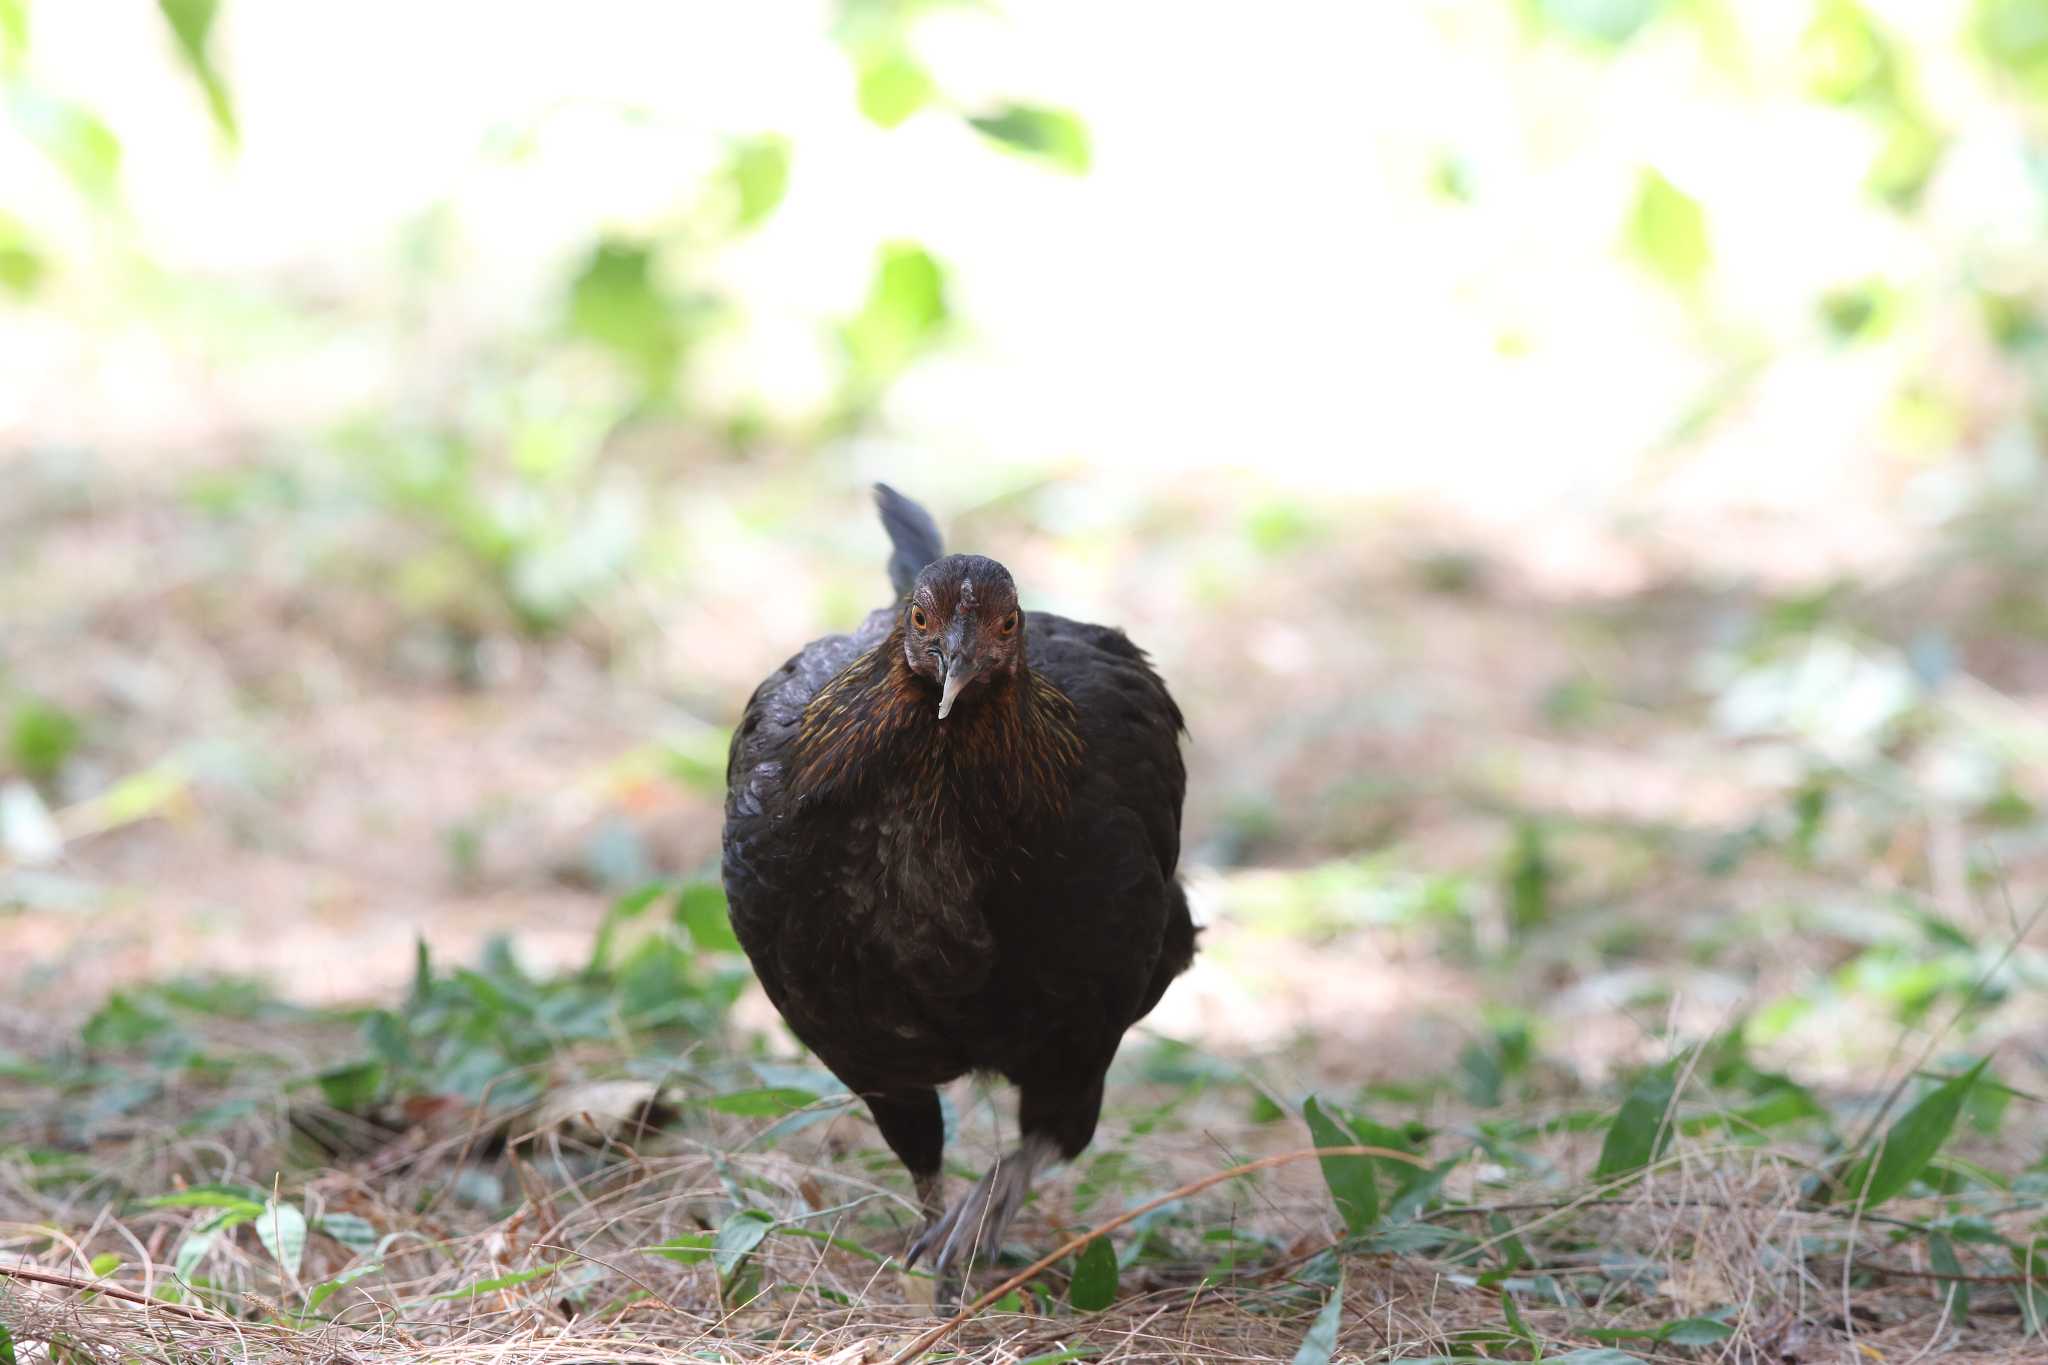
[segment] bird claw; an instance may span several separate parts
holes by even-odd
[[[977,1261],[991,1260],[998,1252],[1004,1235],[1029,1193],[1032,1180],[1053,1155],[1051,1145],[1042,1139],[1028,1139],[1016,1149],[1002,1155],[978,1183],[943,1215],[922,1231],[906,1253],[906,1265],[914,1266],[928,1253],[932,1254],[932,1271],[944,1281],[957,1266],[964,1271]]]

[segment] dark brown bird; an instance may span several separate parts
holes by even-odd
[[[893,547],[888,570],[898,598],[852,633],[811,642],[757,688],[731,743],[722,868],[734,928],[768,994],[799,1039],[868,1105],[883,1136],[913,1177],[926,1222],[907,1259],[930,1255],[940,1276],[994,1252],[1042,1167],[1083,1151],[1098,1124],[1106,1072],[1127,1029],[1151,1010],[1193,956],[1195,932],[1176,872],[1185,781],[1180,712],[1144,654],[1119,630],[1021,610],[1012,576],[993,559],[944,553],[936,525],[919,505],[878,484],[876,498]],[[968,1072],[997,1073],[1018,1086],[1020,1140],[966,1196],[942,1212],[940,1087]]]

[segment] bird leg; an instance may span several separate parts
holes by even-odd
[[[1008,1227],[1026,1199],[1034,1176],[1057,1156],[1056,1144],[1045,1136],[1029,1135],[1015,1148],[1001,1156],[977,1184],[919,1236],[908,1252],[905,1263],[913,1265],[928,1252],[933,1254],[932,1269],[943,1281],[958,1264],[964,1269],[974,1261],[994,1258]]]
[[[913,1240],[913,1245],[927,1235],[945,1213],[943,1198],[943,1175],[938,1172],[913,1176],[922,1221]]]

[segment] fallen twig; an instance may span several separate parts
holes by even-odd
[[[59,1272],[14,1265],[0,1265],[0,1275],[13,1279],[92,1293],[208,1325],[230,1325],[239,1331],[264,1325],[244,1323],[221,1314],[152,1298],[120,1286],[96,1279],[85,1279]]]

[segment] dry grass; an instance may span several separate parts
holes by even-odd
[[[2033,1360],[2002,1265],[1972,1259],[1974,1306],[1960,1322],[1920,1237],[1896,1237],[1936,1203],[1900,1201],[1868,1216],[1805,1197],[1818,1149],[1697,1131],[1637,1175],[1601,1186],[1559,1175],[1591,1168],[1601,1134],[1554,1127],[1516,1146],[1518,1170],[1501,1169],[1456,1136],[1482,1116],[1444,1114],[1430,1156],[1461,1155],[1437,1204],[1364,1244],[1347,1243],[1314,1163],[1275,1149],[1300,1146],[1298,1123],[1244,1123],[1238,1093],[1212,1087],[1142,1136],[1114,1115],[1104,1141],[1134,1164],[1123,1190],[1175,1196],[1106,1312],[1080,1313],[1067,1306],[1065,1257],[1024,1276],[1035,1288],[948,1324],[932,1311],[933,1282],[898,1266],[911,1208],[863,1119],[847,1111],[769,1150],[749,1149],[761,1123],[716,1119],[604,1139],[573,1121],[503,1149],[493,1134],[526,1131],[523,1120],[479,1126],[443,1109],[350,1159],[309,1167],[284,1125],[253,1122],[203,1140],[141,1133],[92,1154],[96,1183],[56,1180],[17,1161],[0,1166],[0,1306],[23,1360],[556,1363],[679,1360],[882,1362],[948,1354],[1012,1363],[1076,1349],[1106,1360],[1291,1361],[1336,1280],[1344,1285],[1336,1360],[1387,1361],[1462,1353],[1507,1360],[1598,1347],[1598,1329],[1650,1332],[1679,1319],[1715,1313],[1733,1331],[1707,1348],[1621,1340],[1641,1360],[1813,1361]],[[309,1217],[351,1213],[375,1228],[382,1250],[358,1253],[316,1231],[295,1273],[283,1270],[248,1224],[218,1241],[168,1303],[176,1250],[212,1211],[144,1205],[131,1195],[198,1181],[277,1181]],[[1144,1202],[1130,1192],[1074,1213],[1086,1162],[1048,1182],[1014,1240],[1041,1251],[1079,1240]],[[814,1235],[769,1234],[733,1276],[645,1250],[714,1229],[739,1201]],[[2022,1241],[2044,1205],[2016,1194],[1980,1210],[1986,1223]],[[379,1265],[307,1313],[309,1290],[373,1261]],[[503,1197],[488,1207],[462,1197],[466,1181],[500,1179]],[[969,1115],[966,1149],[987,1150],[997,1136]],[[995,1291],[1009,1270],[984,1269],[974,1288]],[[1503,1314],[1501,1280],[1519,1307],[1519,1329]],[[1994,1143],[1979,1139],[1969,1154],[1995,1162]]]

